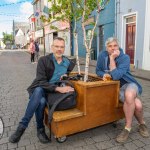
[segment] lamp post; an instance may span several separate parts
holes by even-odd
[[[45,34],[44,25],[43,27],[43,38],[44,50],[44,57],[46,55],[45,42]]]

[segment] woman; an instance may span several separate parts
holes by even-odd
[[[35,46],[34,41],[32,38],[30,42],[29,50],[31,54],[31,63],[34,63],[35,50]]]

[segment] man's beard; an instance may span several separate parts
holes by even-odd
[[[62,57],[64,55],[62,53],[60,54],[55,53],[55,56],[58,57]]]

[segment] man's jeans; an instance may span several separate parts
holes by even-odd
[[[46,105],[46,102],[44,90],[40,87],[39,87],[35,88],[35,89],[33,93],[29,98],[29,102],[27,107],[26,110],[25,114],[20,123],[22,125],[23,125],[24,128],[27,128],[30,121],[34,114],[35,113],[36,120],[37,124],[37,129],[44,128],[43,120],[44,118],[44,109]]]

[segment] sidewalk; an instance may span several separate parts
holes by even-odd
[[[131,69],[131,73],[132,73],[134,77],[139,78],[145,80],[150,81],[150,71],[139,69],[133,69],[135,68]]]
[[[131,72],[134,77],[145,80],[150,81],[150,71],[139,69],[138,69],[131,67]],[[90,72],[93,73],[95,72],[96,62],[98,62],[94,60],[90,60]],[[85,58],[81,58],[80,56],[79,60],[80,59],[81,70],[83,70],[84,72]],[[40,51],[40,56],[44,55],[44,52],[42,51]],[[71,56],[71,58],[74,58],[74,56]],[[45,54],[48,55],[48,53]]]
[[[131,68],[131,72],[134,77],[145,80],[150,81],[150,71],[139,69]],[[96,61],[95,60],[91,60],[90,63],[90,67],[93,67],[93,70],[96,66]],[[84,67],[85,63],[85,58],[80,58],[80,65],[83,65]]]
[[[116,129],[113,127],[111,123],[88,130],[84,132],[79,132],[79,133],[68,136],[67,141],[61,144],[57,142],[52,135],[52,142],[48,144],[41,144],[37,138],[36,123],[35,117],[33,117],[27,129],[19,142],[14,144],[10,143],[8,139],[12,133],[13,133],[25,112],[28,102],[29,96],[26,90],[27,88],[32,82],[35,77],[36,71],[37,63],[31,64],[30,60],[30,56],[28,53],[20,51],[10,51],[8,52],[1,53],[0,58],[0,81],[1,85],[0,90],[0,116],[2,117],[4,124],[4,133],[2,139],[0,139],[0,150],[103,150],[150,150],[150,138],[144,138],[139,135],[138,130],[138,126],[137,121],[133,118],[133,127],[129,136],[129,138],[126,143],[122,144],[116,142],[115,138],[121,131],[125,123],[124,119],[118,121]],[[139,80],[143,88],[142,100],[144,108],[144,117],[147,124],[149,131],[150,129],[150,92],[149,88],[150,84],[150,81],[136,79]],[[95,72],[96,61],[90,61],[90,72]],[[81,60],[81,67],[84,72],[84,61]],[[141,71],[137,74],[143,73],[143,76],[146,75],[145,71]],[[46,134],[49,135],[49,131],[46,127]],[[132,73],[136,73],[138,71],[134,70],[136,71]]]

